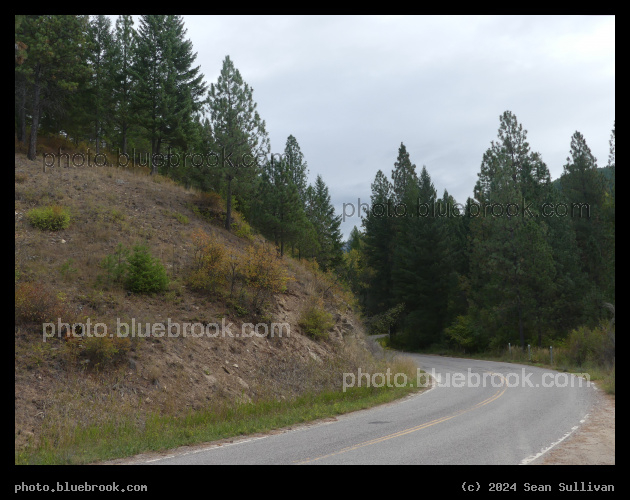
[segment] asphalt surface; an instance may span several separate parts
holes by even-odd
[[[190,452],[175,452],[162,458],[143,462],[157,465],[262,464],[386,464],[513,465],[533,463],[578,428],[595,402],[595,385],[574,375],[525,365],[423,355],[410,355],[422,369],[435,376],[432,387],[424,392],[390,404],[341,416],[332,421],[275,434],[236,440],[232,443],[203,447]],[[385,376],[371,375],[369,383],[388,383]],[[402,382],[390,374],[389,383]],[[353,379],[349,374],[345,380],[350,384]],[[364,375],[362,384],[369,382]],[[357,384],[358,374],[353,374]]]

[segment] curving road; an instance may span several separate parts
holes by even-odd
[[[595,385],[573,375],[525,365],[424,355],[410,355],[423,370],[436,375],[432,388],[422,393],[391,404],[342,416],[333,421],[254,438],[245,438],[226,445],[213,445],[144,462],[154,464],[261,464],[454,464],[465,465],[488,464],[525,464],[534,462],[578,427],[588,413],[595,400]],[[379,384],[383,378],[376,377],[372,380]]]

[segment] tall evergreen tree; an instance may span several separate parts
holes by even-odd
[[[465,314],[467,310],[467,297],[463,288],[462,284],[468,274],[469,266],[467,247],[467,224],[468,218],[463,205],[457,203],[445,188],[442,198],[438,200],[436,209],[438,224],[442,226],[441,231],[442,237],[440,255],[444,268],[444,286],[446,290],[446,311],[442,325],[449,326],[457,316]]]
[[[130,130],[133,120],[133,104],[137,82],[134,78],[132,67],[136,59],[137,41],[137,34],[134,28],[134,22],[131,15],[121,15],[116,21],[113,47],[111,57],[111,85],[110,90],[112,98],[114,112],[112,118],[112,133],[116,138],[122,154],[128,154],[128,146]]]
[[[603,287],[605,279],[605,263],[603,259],[602,246],[604,237],[601,222],[601,210],[604,199],[604,180],[597,168],[597,161],[580,132],[576,131],[572,136],[570,154],[564,167],[563,173],[560,179],[563,193],[568,201],[569,217],[576,233],[576,241],[581,258],[582,268],[597,287]]]
[[[614,122],[609,143],[610,148],[609,152],[608,167],[611,171],[611,175],[610,190],[606,193],[603,205],[603,218],[605,222],[606,232],[607,250],[605,254],[605,258],[607,263],[608,281],[606,291],[607,301],[614,303],[615,299],[615,195],[616,191],[615,176],[615,125]]]
[[[350,233],[348,241],[346,242],[345,249],[343,256],[343,264],[339,269],[339,276],[347,284],[358,299],[361,308],[365,311],[366,303],[366,295],[369,284],[370,270],[366,267],[365,256],[365,242],[364,235],[355,225]]]
[[[484,317],[484,325],[496,342],[518,341],[524,349],[526,331],[533,315],[534,305],[533,296],[535,287],[527,279],[532,275],[553,272],[552,256],[544,236],[544,227],[536,221],[536,212],[523,204],[528,199],[534,202],[542,199],[549,184],[548,171],[539,154],[531,152],[526,139],[526,132],[511,112],[507,111],[500,117],[499,142],[493,142],[484,155],[475,191],[480,213],[470,222],[472,243],[471,268],[471,287],[475,310]],[[540,277],[540,283],[548,283],[552,276]],[[535,254],[526,249],[535,248]]]
[[[342,237],[340,229],[341,221],[341,216],[336,215],[327,186],[320,175],[317,176],[315,183],[307,189],[307,206],[306,210],[307,216],[313,225],[318,243],[318,249],[316,255],[316,259],[320,266],[325,270],[333,269],[342,261]]]
[[[254,185],[260,165],[259,158],[263,155],[269,154],[269,140],[264,121],[260,117],[253,99],[253,90],[243,79],[239,71],[234,65],[230,57],[226,55],[217,83],[211,85],[208,102],[211,116],[211,124],[214,135],[214,141],[218,149],[217,153],[221,160],[220,169],[224,182],[227,205],[225,226],[227,230],[231,230],[232,195],[235,194],[237,203],[245,205]]]
[[[88,60],[92,73],[88,91],[91,106],[87,110],[91,118],[95,143],[96,154],[101,153],[101,144],[107,133],[108,123],[113,115],[113,102],[111,98],[111,90],[113,86],[110,81],[112,72],[111,61],[113,53],[113,41],[111,21],[106,15],[99,15],[90,20],[89,31]]]
[[[417,209],[400,219],[400,230],[396,235],[396,246],[394,250],[393,289],[397,303],[404,303],[403,339],[410,348],[426,347],[440,342],[447,314],[451,268],[446,230],[447,226],[436,211],[437,203],[437,193],[427,170],[424,165],[417,181],[417,187],[413,192],[417,200]]]
[[[306,218],[305,212],[299,196],[298,188],[294,181],[287,157],[277,159],[273,157],[264,165],[261,175],[256,203],[256,208],[252,216],[255,223],[261,230],[263,234],[274,240],[280,251],[281,256],[284,255],[285,245],[289,243],[296,243]]]
[[[379,169],[371,186],[370,208],[362,220],[365,236],[365,255],[366,267],[372,270],[366,300],[366,307],[368,315],[375,315],[384,312],[394,305],[392,290],[393,286],[392,276],[394,239],[395,231],[392,217],[388,216],[388,205],[391,201],[393,189],[391,184],[384,173]]]
[[[306,190],[308,183],[308,166],[297,140],[292,134],[287,139],[284,152],[284,157],[288,163],[288,167],[292,183],[297,187],[298,195],[304,206]]]
[[[364,235],[355,225],[350,233],[349,238],[347,242],[347,250],[359,250],[362,248]]]
[[[548,312],[547,324],[550,334],[556,337],[563,337],[568,331],[579,326],[585,322],[583,302],[583,294],[588,286],[588,281],[581,267],[580,256],[577,247],[575,229],[567,217],[551,216],[543,218],[542,222],[548,227],[547,240],[551,247],[555,267],[553,289],[553,296],[549,304],[551,308]],[[566,206],[568,201],[562,192],[555,188],[548,191],[548,196],[545,201],[548,207],[559,207]]]
[[[22,41],[23,35],[21,28],[22,23],[26,20],[26,15],[15,15],[15,22],[15,96],[16,138],[19,143],[26,143],[26,127],[27,87],[26,76],[23,71],[18,70],[18,66],[22,66],[25,62],[28,56],[27,51],[27,45]]]
[[[140,22],[136,55],[136,62],[133,66],[133,74],[137,82],[137,95],[135,110],[138,124],[145,129],[151,144],[151,174],[156,173],[158,165],[161,161],[153,162],[163,153],[165,145],[187,150],[187,133],[192,125],[194,113],[201,111],[206,87],[198,67],[192,67],[197,55],[192,50],[192,42],[184,38],[186,33],[182,17],[174,15],[143,15]]]
[[[49,110],[61,114],[65,111],[63,105],[69,94],[77,91],[78,83],[88,71],[85,61],[85,54],[88,16],[58,15],[28,15],[15,27],[19,30],[15,37],[25,46],[23,63],[16,66],[15,70],[19,80],[24,87],[26,96],[25,108],[30,111],[31,127],[27,157],[32,160],[36,159],[37,139],[42,111]]]
[[[392,173],[392,182],[393,190],[392,202],[394,206],[399,205],[402,211],[402,205],[412,203],[412,200],[409,195],[418,181],[415,165],[411,163],[409,154],[406,149],[405,145],[401,143],[396,161]],[[406,206],[407,210],[412,207]]]

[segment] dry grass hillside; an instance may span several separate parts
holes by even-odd
[[[232,234],[221,228],[221,199],[187,189],[162,176],[148,176],[144,170],[107,167],[43,168],[43,157],[31,162],[18,152],[15,156],[15,267],[16,307],[15,344],[15,428],[16,450],[41,439],[69,440],[77,428],[111,421],[112,417],[131,418],[141,427],[149,414],[174,415],[231,402],[288,399],[303,393],[341,387],[342,372],[368,367],[374,360],[358,319],[352,311],[352,297],[312,264],[287,257],[281,258],[238,217]],[[157,293],[134,293],[110,271],[123,257],[119,245],[128,249],[143,243],[166,270],[168,286]],[[168,336],[153,325],[171,325],[173,334],[186,323],[199,325],[232,324],[231,331],[239,335],[243,323],[264,324],[289,323],[289,334],[261,337],[231,337],[224,331],[219,336]],[[33,226],[30,210],[46,207],[69,214],[69,225],[64,230],[39,229]],[[88,325],[88,319],[93,328],[97,322],[107,327],[105,337],[88,336],[86,325],[80,338],[59,336],[59,323]],[[156,334],[122,338],[115,335],[119,325],[150,324]],[[307,333],[300,324],[309,310],[324,329],[320,336]],[[55,336],[44,339],[43,323],[55,323]],[[280,283],[267,283],[262,279],[277,272]],[[109,272],[103,260],[110,256]]]

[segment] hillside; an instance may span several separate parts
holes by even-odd
[[[16,285],[15,367],[15,427],[16,453],[29,443],[37,444],[42,434],[49,440],[71,441],[76,429],[131,421],[141,428],[152,414],[177,416],[192,411],[234,403],[290,399],[300,394],[340,388],[343,372],[369,367],[376,362],[370,351],[376,349],[365,337],[360,321],[352,310],[352,297],[311,264],[272,254],[288,277],[283,292],[258,294],[245,272],[231,275],[236,279],[216,281],[203,290],[192,290],[190,276],[200,249],[195,238],[204,233],[210,242],[222,248],[224,257],[244,270],[249,248],[271,251],[242,221],[235,235],[220,227],[220,209],[208,207],[208,196],[183,187],[162,176],[148,176],[145,171],[110,167],[42,168],[42,161],[28,161],[23,154],[15,153],[15,263]],[[64,338],[60,335],[44,339],[42,323],[61,323],[89,325],[104,324],[110,334],[121,325],[148,324],[180,329],[176,325],[232,325],[231,332],[238,334],[243,324],[288,323],[289,335],[232,337],[224,333],[214,336],[156,335],[130,338]],[[104,258],[122,259],[119,245],[129,249],[142,242],[164,266],[170,282],[164,291],[150,294],[136,293],[108,277]],[[56,205],[66,208],[71,220],[67,229],[51,231],[37,229],[27,220],[30,209]],[[307,308],[318,308],[332,320],[322,338],[306,334],[298,323]]]

